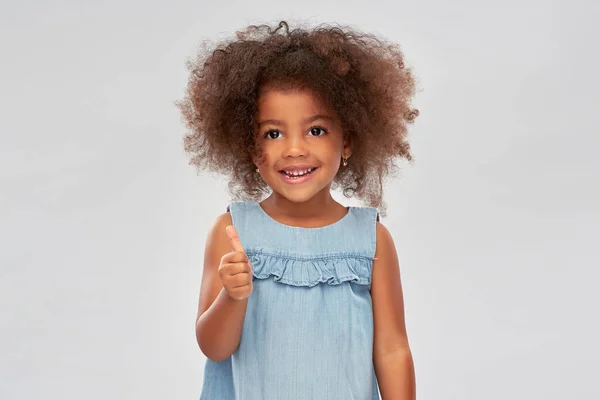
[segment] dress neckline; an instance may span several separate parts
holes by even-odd
[[[267,219],[273,223],[284,228],[288,229],[306,231],[315,231],[329,229],[334,227],[342,223],[347,219],[348,219],[354,207],[350,206],[345,207],[347,211],[343,217],[332,223],[327,225],[317,227],[313,227],[309,228],[285,224],[276,220],[267,213],[260,204],[259,202],[252,202],[254,206],[258,208],[259,212]]]

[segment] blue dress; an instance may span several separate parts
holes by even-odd
[[[364,207],[350,207],[343,218],[331,225],[317,228],[303,228],[284,225],[271,218],[257,202],[235,202],[229,208],[233,222],[253,269],[253,293],[249,298],[239,347],[232,356],[221,362],[206,361],[203,384],[200,400],[302,400],[313,399],[342,400],[379,400],[378,388],[373,365],[373,315],[370,291],[372,264],[375,253],[377,209]]]

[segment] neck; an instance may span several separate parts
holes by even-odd
[[[266,199],[261,204],[276,214],[292,218],[311,218],[320,217],[325,215],[329,215],[340,206],[331,195],[329,188],[314,196],[309,200],[302,202],[294,202],[274,192]]]

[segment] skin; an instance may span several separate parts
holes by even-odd
[[[291,89],[285,90],[275,87],[264,87],[259,98],[255,130],[262,156],[254,159],[262,178],[272,188],[272,194],[260,204],[267,214],[283,224],[310,228],[332,224],[347,214],[347,208],[336,202],[330,192],[332,182],[340,166],[341,158],[351,158],[351,144],[344,139],[340,121],[334,112],[309,90]],[[230,213],[225,213],[216,220],[209,233],[206,245],[203,278],[201,287],[196,326],[196,335],[200,348],[207,357],[215,361],[221,361],[232,355],[239,345],[248,297],[252,291],[251,268],[237,234],[231,225]],[[414,400],[416,396],[414,366],[405,326],[404,305],[398,258],[393,240],[389,232],[381,223],[377,222],[376,255],[373,264],[371,292],[374,317],[374,336],[373,359],[382,399]],[[317,168],[309,180],[298,184],[285,183],[280,171],[294,165],[308,165]]]
[[[204,266],[196,322],[196,338],[199,346],[206,357],[216,362],[223,361],[234,353],[239,346],[247,304],[247,298],[237,300],[235,294],[229,294],[220,277],[220,269],[229,262],[227,255],[235,251],[236,246],[232,244],[232,240],[228,236],[227,227],[232,225],[230,213],[225,213],[217,218],[208,234],[204,254]]]
[[[269,215],[283,223],[294,226],[311,227],[327,225],[337,221],[347,213],[347,209],[333,199],[330,191],[332,182],[340,166],[342,157],[349,159],[352,153],[350,143],[344,139],[340,120],[335,112],[321,101],[309,90],[288,89],[284,90],[270,86],[263,88],[258,101],[258,112],[255,129],[257,139],[261,144],[262,157],[255,159],[260,175],[272,190],[272,194],[260,204]],[[283,182],[280,171],[285,168],[294,165],[307,165],[317,167],[310,180],[304,184],[292,185]]]
[[[391,235],[384,225],[377,222],[376,253],[373,266],[371,292],[374,317],[374,365],[382,399],[416,400],[416,387],[414,365],[406,331],[403,295],[398,258],[395,246]]]

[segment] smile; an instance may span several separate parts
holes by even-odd
[[[309,168],[297,169],[289,169],[279,171],[282,176],[286,182],[291,183],[300,183],[308,180],[313,173],[318,168],[314,167]]]

